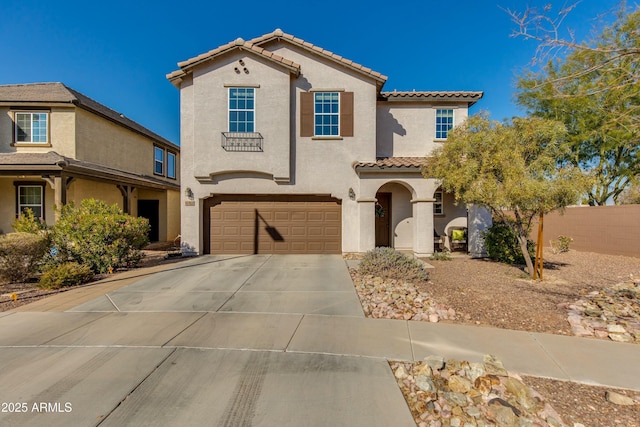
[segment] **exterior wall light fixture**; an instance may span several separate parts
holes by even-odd
[[[353,188],[349,188],[348,193],[348,195],[351,200],[355,200],[356,195],[355,194],[355,190],[354,192]]]

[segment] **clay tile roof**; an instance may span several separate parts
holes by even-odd
[[[166,77],[171,81],[186,75],[190,69],[202,63],[217,57],[235,49],[241,49],[261,56],[284,66],[297,75],[300,71],[300,66],[294,62],[264,49],[249,42],[244,41],[241,37],[238,39],[190,59],[177,63],[180,69],[166,75]]]
[[[356,63],[332,52],[327,50],[289,34],[283,32],[279,29],[277,29],[273,32],[251,40],[248,42],[257,45],[263,45],[273,40],[282,39],[313,52],[318,53],[333,61],[367,75],[377,80],[380,86],[387,80],[387,76]]]
[[[356,162],[354,165],[354,169],[375,169],[404,168],[411,169],[420,168],[425,161],[425,157],[380,157],[382,158],[377,158],[375,162]]]
[[[391,92],[380,92],[380,99],[391,101],[464,101],[468,102],[472,105],[483,97],[483,92],[479,91],[406,91],[395,91]]]
[[[36,103],[67,103],[72,104],[104,117],[133,131],[143,135],[163,145],[168,146],[175,150],[179,151],[179,147],[171,142],[121,114],[105,106],[83,94],[74,90],[59,82],[48,82],[46,83],[37,83],[6,85],[0,85],[0,102],[5,103],[19,103],[23,104]]]

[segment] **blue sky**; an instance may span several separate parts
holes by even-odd
[[[575,1],[534,0],[382,1],[316,0],[232,1],[119,0],[95,1],[3,0],[0,16],[0,84],[8,84],[58,81],[125,115],[175,143],[179,143],[179,91],[167,81],[165,75],[177,69],[176,63],[215,48],[239,37],[246,40],[271,32],[277,28],[389,76],[383,90],[482,90],[486,95],[471,111],[487,110],[495,120],[522,114],[512,101],[516,73],[528,65],[535,52],[535,43],[510,37],[514,24],[502,9],[523,10],[527,7],[552,3],[555,11]],[[594,17],[617,6],[619,0],[583,0],[570,15],[566,23],[577,32],[578,38],[584,38],[595,23]]]

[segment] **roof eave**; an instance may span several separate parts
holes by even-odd
[[[288,70],[292,74],[296,76],[300,75],[300,65],[267,51],[267,53],[263,53],[264,49],[258,47],[254,47],[251,43],[245,42],[240,42],[241,39],[185,61],[179,62],[178,65],[180,69],[166,75],[167,79],[179,88],[182,79],[194,68],[206,62],[211,61],[234,50],[241,50],[269,61]]]

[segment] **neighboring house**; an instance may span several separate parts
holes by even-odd
[[[180,69],[166,76],[181,92],[182,204],[182,234],[184,250],[196,253],[324,253],[363,252],[378,246],[390,246],[422,256],[433,253],[437,238],[454,225],[467,227],[467,208],[455,204],[452,195],[441,192],[437,180],[422,177],[420,166],[429,152],[444,142],[451,127],[465,120],[469,107],[482,98],[483,92],[382,92],[386,77],[377,72],[276,29],[271,33],[249,41],[239,39],[178,64]],[[469,218],[470,226],[479,222]]]
[[[12,222],[23,209],[28,208],[49,224],[53,224],[58,213],[54,206],[61,206],[72,201],[77,204],[85,198],[101,199],[110,204],[117,203],[126,213],[149,218],[151,226],[150,239],[154,241],[172,240],[180,234],[179,147],[120,114],[60,83],[37,83],[33,84],[0,85],[0,230],[7,233],[12,231]]]

